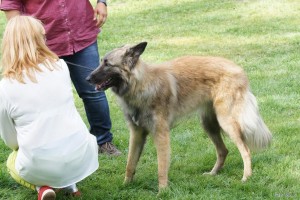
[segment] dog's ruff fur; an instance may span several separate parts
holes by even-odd
[[[173,123],[182,116],[195,111],[199,112],[203,126],[216,148],[217,158],[215,165],[208,174],[214,175],[223,167],[228,151],[222,139],[220,132],[222,129],[236,145],[241,155],[244,165],[243,182],[252,174],[250,152],[249,148],[254,149],[263,149],[270,144],[272,136],[262,119],[259,113],[256,99],[250,90],[247,77],[243,69],[232,62],[223,58],[215,57],[185,56],[161,64],[153,65],[146,64],[139,58],[148,43],[143,42],[133,46],[128,45],[115,49],[107,54],[100,65],[87,79],[100,90],[111,88],[120,100],[130,131],[129,151],[126,169],[125,182],[132,182],[136,167],[144,146],[148,133],[152,134],[157,149],[159,189],[167,187],[170,155],[170,130]]]

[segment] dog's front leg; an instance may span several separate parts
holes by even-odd
[[[170,147],[170,143],[169,126],[167,122],[163,120],[160,120],[158,124],[156,126],[156,131],[154,134],[154,141],[156,146],[157,152],[158,168],[158,172],[159,190],[160,190],[167,187],[168,185],[168,174],[170,158],[170,154],[171,150]]]
[[[138,161],[143,150],[145,142],[146,142],[147,132],[143,129],[140,127],[136,126],[133,124],[129,124],[130,132],[129,150],[126,169],[125,179],[124,183],[126,184],[127,183],[132,182],[135,172]]]

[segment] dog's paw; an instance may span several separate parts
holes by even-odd
[[[125,177],[123,184],[126,185],[130,184],[133,180],[133,178],[127,177]]]
[[[241,180],[242,182],[246,182],[247,181],[247,177],[243,177]]]
[[[203,175],[208,176],[209,175],[210,176],[214,176],[218,173],[214,172],[206,172],[204,173],[203,174]]]
[[[167,186],[163,186],[165,187],[159,187],[159,192],[158,190],[157,198],[163,199],[164,197],[168,196],[168,195],[170,192],[170,188]]]

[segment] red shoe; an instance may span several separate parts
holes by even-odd
[[[78,189],[78,191],[71,193],[73,197],[80,197],[81,195],[81,193]]]
[[[56,194],[53,189],[47,186],[43,186],[39,189],[38,196],[38,200],[55,200],[56,198]]]
[[[69,189],[71,188],[64,188],[65,195],[67,196],[80,197],[81,195],[81,193],[75,185],[75,188]]]

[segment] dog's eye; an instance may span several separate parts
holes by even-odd
[[[110,67],[114,67],[115,66],[111,63],[109,63],[107,59],[104,59],[104,66]]]
[[[105,66],[107,63],[107,59],[102,59],[101,57],[100,62],[101,64],[102,62]]]
[[[109,64],[107,59],[103,59],[105,60],[103,61],[105,66],[110,66],[110,64]]]

